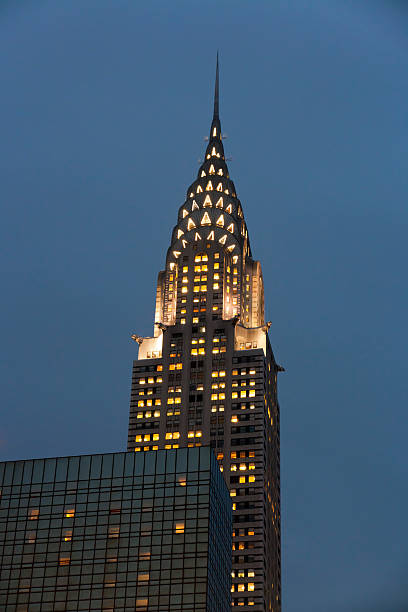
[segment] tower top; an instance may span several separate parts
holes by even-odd
[[[219,115],[219,54],[217,50],[216,63],[216,72],[214,92],[214,108],[212,121],[210,135],[210,141],[215,140],[220,142],[222,138],[221,133],[221,127]]]
[[[217,50],[216,69],[215,87],[214,94],[214,108],[213,119],[219,119],[219,54]]]

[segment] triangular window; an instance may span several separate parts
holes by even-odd
[[[204,202],[204,207],[212,207],[212,203],[211,199],[209,195],[206,195]]]
[[[192,211],[200,209],[199,208],[199,207],[196,202],[194,199],[192,207]]]
[[[182,242],[183,248],[187,248],[186,247],[188,243],[188,241],[184,239],[182,239]]]
[[[233,264],[237,264],[238,260],[238,255],[234,255],[233,258]]]
[[[229,194],[229,190],[227,189],[225,189],[225,194]]]
[[[223,206],[223,199],[224,198],[220,197],[216,204],[217,209],[218,208],[221,208],[222,210]]]
[[[216,187],[217,191],[221,192],[223,191],[223,187],[221,182],[220,182],[217,187],[217,189]]]
[[[203,190],[202,189],[200,185],[198,185],[197,188],[196,192],[198,193],[202,193]]]
[[[220,215],[216,222],[216,225],[220,227],[224,227],[224,216],[222,215]]]
[[[222,236],[219,240],[220,244],[225,245],[226,239],[227,239],[227,235]]]
[[[227,250],[228,252],[232,252],[235,248],[236,245],[234,244],[229,246],[228,245]]]
[[[190,218],[188,221],[187,230],[190,231],[192,229],[196,228],[196,226],[193,220]]]
[[[201,177],[205,177],[206,175],[205,171],[203,170],[201,173]]]
[[[206,187],[206,191],[211,191],[213,190],[213,186],[211,181],[209,181]]]
[[[232,222],[227,228],[228,231],[232,233],[234,232],[234,225]]]
[[[232,214],[232,205],[231,203],[227,206],[226,211],[227,213]]]
[[[199,233],[197,231],[195,234],[195,241],[202,240],[202,239]]]
[[[173,256],[174,254],[175,258],[178,258],[181,253],[182,252],[177,251],[173,251]]]
[[[212,230],[209,234],[207,238],[207,240],[214,240],[214,230]]]
[[[182,214],[184,219],[189,214],[187,210],[183,209]]]
[[[211,220],[208,214],[208,212],[205,212],[203,216],[201,221],[201,225],[211,225]]]
[[[215,174],[215,169],[213,164],[212,163],[209,169],[209,173],[210,175]]]
[[[177,236],[177,238],[181,238],[179,237],[185,233],[180,229],[178,229]]]
[[[221,167],[220,169],[219,169],[217,174],[221,176],[223,176],[223,171]]]

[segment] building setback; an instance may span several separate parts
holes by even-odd
[[[205,154],[196,179],[188,189],[185,202],[179,209],[177,223],[173,230],[164,270],[158,274],[153,337],[132,336],[139,345],[138,359],[134,361],[133,367],[128,444],[128,451],[140,451],[209,445],[214,449],[229,488],[233,503],[233,535],[232,606],[259,612],[281,611],[279,406],[277,396],[277,374],[282,368],[276,364],[268,336],[269,325],[264,318],[264,288],[260,262],[253,259],[244,213],[229,173],[224,152],[219,114],[219,82],[217,62],[213,118]]]
[[[141,453],[121,453],[32,460],[0,463],[0,609],[6,612],[85,611],[188,611],[229,612],[231,597],[231,500],[213,452],[209,447]]]

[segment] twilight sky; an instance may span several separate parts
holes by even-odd
[[[131,368],[135,349],[129,334],[149,335],[152,330],[155,285],[185,191],[195,177],[209,131],[216,49],[221,55],[221,114],[230,171],[245,211],[254,256],[262,261],[266,290],[266,315],[272,322],[270,336],[277,360],[288,370],[280,376],[284,612],[407,612],[408,606],[407,317],[407,198],[408,2],[389,0],[224,0],[186,0],[141,2],[137,0],[3,0],[0,4],[0,154],[1,342],[0,460],[125,450]]]

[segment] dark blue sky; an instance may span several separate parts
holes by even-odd
[[[272,320],[271,337],[277,359],[288,371],[280,376],[283,550],[283,599],[285,612],[404,612],[408,611],[407,458],[407,195],[408,3],[373,0],[214,1],[46,0],[11,2],[0,3],[0,94],[1,310],[1,460],[123,450],[126,443],[131,364],[136,349],[129,339],[131,333],[149,334],[152,329],[155,285],[186,188],[195,177],[209,127],[216,49],[221,53],[221,115],[231,173],[246,214],[254,256],[263,263],[267,318]]]

